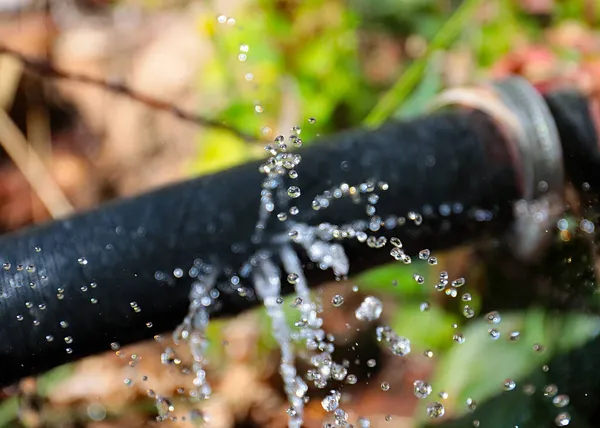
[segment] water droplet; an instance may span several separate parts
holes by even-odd
[[[514,390],[516,386],[516,382],[514,380],[510,379],[506,379],[503,384],[503,386],[506,391],[510,391]]]
[[[520,332],[516,331],[512,332],[511,332],[509,336],[510,341],[514,341],[515,342],[519,340],[520,338]]]
[[[464,278],[461,277],[461,278],[456,279],[451,282],[451,286],[455,288],[457,288],[462,287],[465,283],[466,282]]]
[[[293,285],[297,284],[297,283],[299,279],[299,275],[295,273],[290,273],[289,275],[288,273],[287,280],[288,282]]]
[[[24,319],[23,315],[19,315],[21,314],[17,315],[16,317],[18,321],[22,321]]]
[[[431,254],[430,250],[428,249],[424,249],[419,252],[419,258],[422,260],[428,260]]]
[[[425,280],[425,278],[424,277],[420,275],[415,273],[413,276],[414,280],[419,284],[424,284]]]
[[[383,306],[381,301],[375,297],[371,296],[367,296],[364,300],[356,310],[355,315],[358,320],[365,321],[373,321],[379,318],[383,310]]]
[[[552,403],[557,407],[560,408],[565,407],[569,404],[570,400],[569,396],[564,394],[561,394],[556,396],[552,399]]]
[[[369,359],[367,362],[367,366],[371,368],[375,367],[376,365],[376,360],[374,359]]]
[[[546,348],[542,345],[537,343],[533,345],[533,348],[534,352],[542,354],[543,353],[544,353]]]
[[[427,261],[429,265],[437,265],[438,263],[438,261],[436,257],[430,257]]]
[[[490,337],[494,340],[496,340],[500,337],[500,333],[497,329],[491,328],[493,329],[488,329],[488,333]]]
[[[421,312],[425,312],[429,310],[430,309],[430,305],[429,302],[424,302],[420,304],[420,310]]]
[[[337,409],[339,405],[339,401],[341,397],[341,394],[337,391],[331,391],[329,395],[328,395],[322,400],[321,404],[324,410],[328,412],[331,412]]]
[[[227,19],[227,24],[230,25],[235,25],[236,21],[235,18],[231,18],[231,17]]]
[[[466,318],[470,318],[474,317],[475,313],[474,309],[470,306],[469,305],[465,305],[463,309],[463,314]]]
[[[560,427],[567,426],[570,424],[571,418],[570,414],[566,412],[560,412],[555,419],[555,424]]]
[[[461,299],[465,302],[470,302],[472,299],[472,297],[470,293],[466,293],[462,295]]]
[[[469,397],[466,401],[468,411],[471,412],[475,411],[477,406],[477,402],[474,400],[470,398]]]
[[[394,246],[400,248],[404,247],[400,239],[396,237],[391,237],[390,239],[390,243]]]
[[[501,318],[500,314],[496,311],[492,311],[492,312],[487,313],[485,317],[488,323],[491,324],[499,324],[501,320]]]
[[[78,257],[78,263],[81,265],[86,265],[88,264],[88,260],[84,257],[80,257],[79,259]]]
[[[425,357],[429,358],[433,358],[434,355],[433,351],[429,350],[425,350],[423,354]]]
[[[416,380],[413,384],[414,388],[414,393],[416,397],[420,399],[424,399],[426,398],[431,394],[432,390],[432,386],[428,383],[420,380]]]
[[[298,198],[301,194],[300,188],[296,186],[291,186],[287,189],[287,193],[290,198]]]
[[[549,397],[554,397],[558,392],[558,388],[556,385],[552,384],[551,384],[544,387],[543,392],[544,396]]]
[[[7,271],[10,270],[11,266],[11,263],[7,262],[4,262],[3,265],[3,269]]]
[[[311,124],[315,124],[316,122],[316,118],[312,117],[311,116],[308,120],[308,123]]]
[[[240,45],[239,49],[240,51],[245,53],[249,52],[249,46],[247,44],[244,44]]]
[[[427,416],[434,419],[442,417],[445,413],[445,409],[443,405],[439,402],[432,402],[427,405],[426,410]]]
[[[463,344],[466,340],[466,339],[462,333],[455,333],[453,336],[453,340],[458,343],[461,344]]]
[[[39,252],[38,253],[42,251],[41,247],[37,246],[35,247],[34,248],[35,252]]]
[[[344,300],[343,296],[342,296],[338,294],[334,295],[331,301],[332,301],[333,306],[338,307],[342,306],[344,302]]]
[[[70,336],[66,336],[64,339],[65,343],[70,344],[73,342],[73,338]]]
[[[389,383],[384,381],[384,382],[381,383],[381,389],[384,391],[388,391],[390,389],[390,385]]]
[[[224,15],[219,15],[217,18],[218,23],[219,23],[223,24],[227,22],[227,17]]]

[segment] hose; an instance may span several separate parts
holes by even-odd
[[[258,171],[260,163],[252,162],[232,169],[167,187],[133,198],[110,203],[96,210],[0,237],[0,292],[0,385],[9,385],[22,378],[86,356],[109,350],[111,343],[128,344],[174,329],[187,313],[191,283],[190,271],[216,268],[222,273],[216,286],[220,294],[217,305],[210,307],[211,317],[232,316],[259,303],[248,280],[236,273],[258,250],[268,250],[286,230],[274,215],[265,227],[263,239],[255,244],[252,239],[259,216],[262,176]],[[296,169],[299,177],[288,182],[301,188],[301,196],[293,200],[299,210],[293,221],[315,226],[324,223],[342,225],[369,218],[363,205],[347,199],[333,200],[327,209],[313,210],[312,198],[344,182],[358,188],[372,178],[388,191],[378,191],[377,212],[383,226],[378,234],[401,239],[407,252],[444,249],[487,236],[500,237],[512,224],[512,202],[521,197],[514,166],[504,136],[492,119],[481,112],[460,110],[429,115],[412,121],[388,123],[377,130],[354,130],[328,137],[299,152],[303,159]],[[355,239],[341,242],[350,263],[350,275],[392,260],[388,250],[368,249]],[[311,285],[332,278],[332,274],[308,263],[305,273]],[[405,217],[405,224],[388,230],[390,221],[397,225],[410,211],[422,215],[422,225]],[[243,285],[249,292],[242,298],[237,291]]]

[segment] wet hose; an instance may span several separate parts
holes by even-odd
[[[0,385],[6,385],[70,361],[108,350],[114,341],[123,346],[176,328],[188,311],[192,271],[215,269],[222,273],[217,283],[218,303],[210,308],[212,317],[232,316],[258,304],[250,283],[239,270],[258,250],[267,250],[288,232],[274,213],[260,242],[252,243],[259,212],[262,176],[258,171],[260,163],[256,162],[172,186],[137,197],[112,203],[93,211],[0,237],[0,318]],[[389,123],[376,130],[356,130],[330,136],[300,151],[302,162],[297,166],[298,178],[287,183],[300,187],[302,195],[290,202],[299,209],[292,221],[316,226],[323,223],[342,225],[368,219],[364,206],[347,199],[332,200],[328,209],[313,210],[312,198],[345,182],[358,191],[371,179],[378,184],[376,210],[382,228],[376,234],[400,237],[407,252],[448,248],[487,237],[502,237],[514,222],[514,202],[523,197],[523,182],[519,169],[522,159],[511,149],[510,136],[497,121],[481,111],[460,108],[437,112],[409,122]],[[389,250],[368,248],[357,240],[341,241],[350,263],[350,275],[391,260]],[[566,111],[558,126],[561,134],[572,136],[575,127],[592,123],[585,111],[583,97],[576,103],[584,117],[571,118]],[[315,285],[334,276],[305,260],[307,281]],[[583,180],[574,164],[566,161],[567,175]],[[573,143],[574,157],[583,148]],[[410,213],[417,213],[423,218],[416,222]],[[599,174],[591,171],[590,184]],[[240,297],[240,286],[249,291]],[[560,106],[559,95],[552,102]]]

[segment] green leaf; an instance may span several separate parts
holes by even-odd
[[[482,402],[502,392],[505,379],[512,379],[517,382],[546,363],[554,356],[579,346],[598,334],[600,327],[600,317],[575,314],[569,314],[558,316],[546,313],[539,309],[532,309],[524,313],[512,313],[502,314],[502,322],[497,325],[489,325],[486,320],[478,320],[470,324],[464,331],[466,341],[462,344],[456,344],[443,359],[432,382],[433,387],[437,390],[444,390],[449,394],[449,398],[445,403],[447,411],[454,415],[460,415],[466,412],[465,401],[469,398]],[[501,331],[500,339],[493,341],[488,332],[492,326]],[[509,341],[508,336],[511,331],[519,331],[521,335],[520,341]],[[537,343],[545,347],[545,352],[535,352],[532,346]],[[426,412],[422,411],[418,413],[422,418]]]

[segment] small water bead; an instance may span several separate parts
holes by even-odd
[[[80,257],[79,259],[78,257],[78,263],[81,265],[86,265],[88,264],[88,260],[84,257]]]
[[[73,338],[71,336],[68,336],[64,337],[64,339],[65,343],[70,344],[73,342]]]
[[[290,198],[298,198],[301,194],[300,188],[296,186],[291,186],[287,189],[287,193]]]
[[[552,399],[552,403],[557,407],[560,408],[565,407],[569,404],[570,400],[569,396],[565,394],[561,394],[556,396]]]
[[[384,382],[381,383],[381,389],[384,391],[388,391],[390,389],[390,385],[389,383],[384,381]]]
[[[433,358],[434,355],[433,351],[429,350],[425,350],[423,354],[425,357],[429,358]]]
[[[463,344],[466,340],[466,339],[462,333],[455,333],[453,336],[453,340],[459,344]]]
[[[479,420],[475,420],[473,421],[473,425],[475,428],[479,428],[480,426],[480,422]]]
[[[425,312],[429,310],[430,308],[430,303],[428,302],[424,302],[420,304],[420,310],[421,312]]]
[[[477,402],[471,398],[466,399],[467,409],[469,412],[473,412],[475,411],[477,406]]]
[[[71,354],[73,353],[73,349],[71,348],[66,348],[65,351],[67,354]]]
[[[565,412],[560,412],[555,419],[555,424],[560,427],[567,426],[569,425],[571,421],[571,417],[569,413]]]
[[[26,268],[26,272],[30,273],[34,273],[36,269],[34,265],[28,265]]]
[[[358,320],[365,321],[373,321],[379,318],[383,310],[383,305],[380,300],[373,296],[367,296],[364,300],[356,310],[355,315]]]
[[[475,314],[475,313],[474,309],[470,306],[469,305],[465,305],[463,309],[463,315],[467,318],[473,318]]]
[[[425,280],[425,278],[423,276],[416,273],[414,274],[413,275],[413,279],[419,284],[424,284]]]
[[[25,302],[26,309],[27,308],[29,309],[33,307],[33,303],[28,301],[29,302]]]
[[[11,266],[11,263],[7,262],[4,262],[3,265],[3,269],[6,271],[10,270]]]
[[[227,19],[227,24],[230,25],[235,25],[236,21],[235,18],[231,18],[231,17]]]
[[[558,392],[558,388],[556,385],[552,384],[545,386],[543,390],[543,395],[547,397],[554,397]]]
[[[290,215],[294,216],[298,214],[299,212],[299,211],[298,207],[294,206],[291,206],[289,210]]]
[[[426,398],[431,394],[432,390],[432,386],[428,383],[421,380],[417,380],[413,382],[414,391],[414,395],[418,398],[420,399],[424,399]]]
[[[290,273],[289,275],[288,273],[287,280],[288,282],[293,285],[297,284],[297,283],[299,279],[299,275],[295,273]]]
[[[403,246],[403,245],[400,239],[396,237],[391,237],[389,241],[391,245],[395,246],[393,247],[402,248]]]
[[[55,338],[51,335],[47,335],[45,338],[47,342],[52,342],[54,339]]]
[[[468,302],[472,301],[472,297],[470,293],[466,293],[461,296],[461,300],[464,302]]]
[[[356,375],[351,374],[346,377],[346,383],[352,385],[357,383],[358,379]]]
[[[19,271],[19,272],[24,270],[24,266],[20,264],[19,263],[16,267],[16,270]]]
[[[224,15],[219,15],[217,18],[218,23],[223,24],[227,22],[227,17]]]
[[[520,340],[520,332],[516,331],[509,333],[509,340],[515,342],[519,340]]]
[[[499,324],[501,320],[501,318],[500,314],[496,311],[492,311],[492,312],[487,313],[485,317],[488,323],[491,324]]]
[[[533,348],[534,352],[539,353],[541,354],[545,352],[545,347],[542,345],[537,343],[533,345]]]
[[[59,324],[61,328],[68,328],[69,325],[68,322],[64,321],[60,321]]]
[[[516,387],[516,383],[514,380],[510,379],[506,379],[503,384],[504,389],[507,391],[511,391],[515,389]]]
[[[339,391],[332,390],[329,395],[328,395],[322,400],[321,404],[324,410],[328,412],[332,412],[338,408],[341,395]]]
[[[276,302],[278,304],[283,304],[284,300],[282,297],[277,297]]]
[[[20,314],[16,316],[17,320],[19,321],[23,321],[24,318],[23,315]]]
[[[246,44],[241,44],[239,48],[240,52],[248,53],[249,51],[249,46]]]
[[[532,396],[535,393],[536,389],[534,385],[530,384],[526,384],[523,388],[523,393],[528,396]]]
[[[430,257],[427,261],[429,265],[437,265],[438,263],[438,261],[436,257]]]
[[[374,359],[371,359],[367,360],[367,366],[371,368],[375,367],[376,365],[376,360]]]
[[[490,337],[494,340],[495,340],[499,339],[500,335],[500,333],[497,329],[491,328],[493,329],[488,329],[488,333]]]
[[[453,298],[455,298],[457,296],[457,292],[456,289],[452,288],[449,288],[445,290],[445,294]]]
[[[303,301],[301,297],[296,297],[291,303],[291,307],[297,307],[301,305]]]
[[[465,283],[466,282],[464,278],[461,277],[461,278],[456,279],[451,282],[451,286],[455,288],[459,288],[463,286]]]
[[[369,420],[369,419],[361,417],[357,420],[357,424],[358,428],[371,428],[371,424]]]
[[[445,409],[443,405],[439,402],[432,402],[427,405],[426,410],[427,416],[433,419],[436,419],[442,417],[445,413]]]
[[[544,372],[548,372],[550,369],[548,365],[544,365],[543,364],[542,369]]]
[[[439,397],[445,400],[448,399],[449,395],[446,391],[440,391],[438,394]]]
[[[37,246],[35,246],[34,249],[34,251],[39,253],[40,252],[42,251],[41,247]]]
[[[429,249],[424,249],[420,251],[418,255],[419,255],[419,259],[424,260],[428,260],[430,257],[431,253]]]
[[[344,302],[344,297],[338,294],[334,295],[331,301],[333,305],[333,306],[338,307],[342,306]]]

